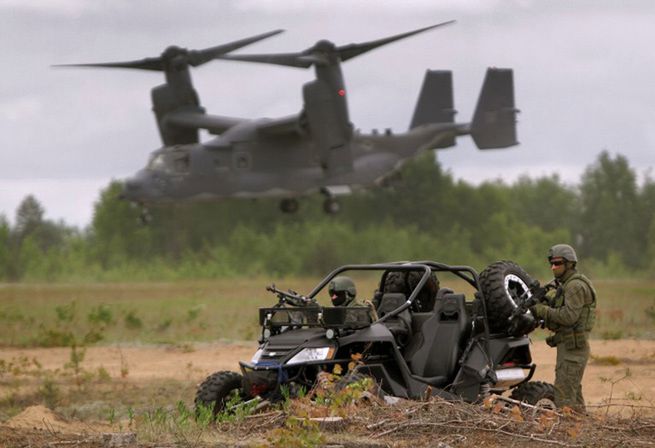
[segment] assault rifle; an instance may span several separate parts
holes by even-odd
[[[266,290],[273,293],[277,295],[280,305],[287,303],[293,306],[301,307],[316,303],[316,300],[313,298],[309,298],[305,297],[290,289],[287,292],[277,289],[273,283],[272,285],[266,287]]]
[[[550,282],[543,287],[542,288],[538,280],[533,280],[533,282],[528,285],[528,289],[519,297],[516,303],[517,306],[509,318],[510,321],[525,313],[533,306],[544,301],[545,298],[548,291],[555,288],[553,282]]]

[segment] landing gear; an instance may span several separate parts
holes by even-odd
[[[136,202],[130,202],[130,206],[134,209],[139,208],[139,215],[137,219],[137,223],[144,226],[149,225],[152,220],[152,216],[149,211],[147,207],[142,203]]]
[[[286,199],[282,199],[280,203],[280,209],[282,212],[291,214],[297,212],[298,208],[299,210],[299,205],[297,200],[292,198],[288,198]]]
[[[152,216],[147,208],[143,208],[140,213],[138,220],[139,224],[145,226],[149,225],[152,221]]]
[[[323,208],[325,213],[330,214],[335,214],[339,212],[341,208],[341,205],[336,198],[332,197],[327,197],[329,198],[326,198],[323,204]]]
[[[322,187],[320,191],[326,198],[323,204],[323,209],[326,214],[334,215],[341,211],[341,203],[337,199],[337,197],[351,193],[351,189],[350,186],[344,185],[333,185],[331,186],[326,186]]]

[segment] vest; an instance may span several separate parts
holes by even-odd
[[[564,290],[569,283],[574,280],[579,280],[586,284],[591,292],[592,298],[591,303],[584,303],[579,319],[570,330],[576,333],[589,332],[592,330],[595,323],[596,313],[597,294],[589,279],[582,274],[576,272],[568,278],[558,290],[555,298],[553,308],[559,308],[563,306],[565,301]],[[567,329],[561,328],[556,331],[567,330]]]

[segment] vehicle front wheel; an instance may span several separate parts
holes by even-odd
[[[231,371],[219,371],[207,377],[200,385],[197,390],[194,402],[195,406],[196,416],[201,415],[205,409],[211,409],[213,417],[225,409],[226,403],[242,399],[242,375]]]

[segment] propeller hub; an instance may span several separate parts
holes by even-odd
[[[188,53],[187,49],[173,45],[168,47],[167,47],[163,53],[161,55],[162,59],[167,60],[175,58],[176,56],[185,55]]]
[[[329,52],[334,52],[338,49],[337,48],[334,43],[328,40],[319,40],[314,46],[312,50],[315,51],[324,52],[328,53]]]

